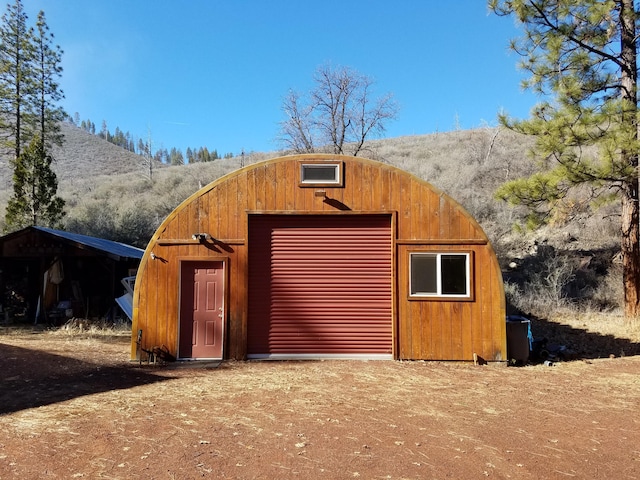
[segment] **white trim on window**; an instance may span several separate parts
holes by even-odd
[[[337,162],[335,163],[300,163],[300,185],[342,185],[341,170],[341,164]]]
[[[409,297],[414,298],[441,298],[439,297],[466,299],[471,298],[471,254],[467,252],[422,252],[409,252]],[[463,259],[465,264],[460,264]],[[462,274],[465,278],[460,278]]]

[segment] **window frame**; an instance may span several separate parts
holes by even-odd
[[[474,252],[469,250],[413,250],[408,252],[408,277],[407,281],[408,285],[408,296],[409,300],[437,300],[460,301],[474,301]],[[466,294],[442,294],[442,257],[451,255],[456,256],[464,256],[466,260],[465,270]],[[412,278],[413,270],[414,266],[412,260],[414,255],[419,256],[436,256],[436,293],[422,292],[413,293]]]
[[[344,183],[344,173],[343,162],[327,160],[327,161],[298,161],[299,169],[299,187],[343,187]],[[306,167],[333,167],[335,172],[335,180],[304,180],[304,171]]]

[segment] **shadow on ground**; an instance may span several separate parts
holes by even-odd
[[[640,355],[640,343],[634,342],[628,339],[592,332],[587,330],[534,317],[527,316],[531,321],[531,331],[536,342],[546,340],[546,351],[560,351],[559,360],[577,360],[631,356]],[[537,360],[545,360],[545,358],[537,358]]]
[[[98,357],[95,363],[47,353],[42,351],[7,345],[0,343],[0,415],[65,401],[87,395],[165,381],[170,379],[140,369],[137,364],[109,365],[101,365]]]

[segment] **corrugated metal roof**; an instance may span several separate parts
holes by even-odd
[[[49,228],[40,226],[34,226],[32,228],[46,233],[55,236],[104,252],[121,257],[139,259],[141,259],[144,253],[144,250],[122,243],[104,239]]]

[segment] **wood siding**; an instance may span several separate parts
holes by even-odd
[[[304,214],[353,215],[377,213],[392,215],[393,259],[393,301],[394,357],[403,359],[472,360],[474,353],[487,360],[506,360],[505,303],[501,274],[495,254],[485,234],[475,220],[456,202],[426,182],[390,165],[354,157],[312,154],[278,158],[245,167],[217,180],[190,196],[168,216],[151,239],[141,263],[135,287],[132,345],[132,359],[136,352],[135,341],[138,329],[143,330],[143,343],[146,347],[165,345],[173,354],[178,350],[179,266],[182,260],[224,260],[228,278],[226,295],[225,358],[243,359],[247,356],[248,282],[248,216],[262,214]],[[409,252],[416,251],[456,251],[473,252],[473,300],[459,301],[408,298],[408,270]],[[300,187],[300,161],[343,161],[344,186]],[[202,242],[192,239],[194,233],[209,233],[212,238]]]

